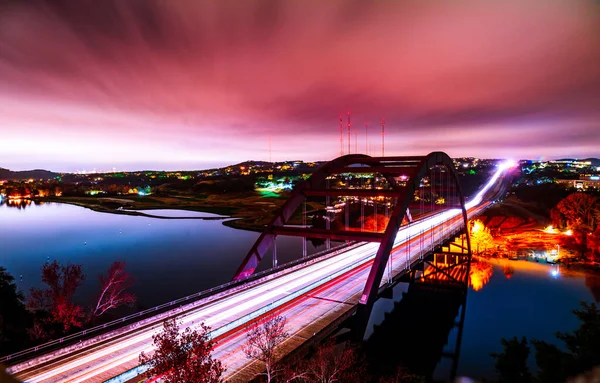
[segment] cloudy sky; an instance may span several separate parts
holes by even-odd
[[[380,119],[386,120],[386,154],[423,154],[440,149],[453,156],[539,158],[600,156],[600,2],[595,0],[402,1],[170,0],[58,0],[48,1],[0,0],[0,166],[15,169],[42,168],[65,171],[81,169],[198,169],[248,160],[288,159],[327,160],[339,155],[339,114],[352,113],[352,129],[358,131],[358,152],[380,153]],[[370,124],[368,140],[365,144],[365,122]]]

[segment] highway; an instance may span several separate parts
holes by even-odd
[[[291,334],[296,334],[315,320],[361,293],[379,243],[366,243],[350,247],[346,250],[323,260],[289,272],[283,272],[275,278],[263,278],[261,282],[198,304],[189,304],[169,313],[169,317],[174,317],[181,321],[182,328],[198,326],[202,322],[212,328],[211,336],[219,341],[213,355],[222,361],[227,368],[227,378],[235,381],[237,374],[250,364],[241,350],[245,340],[244,325],[272,310],[288,317],[288,327]],[[154,319],[144,320],[139,326],[132,326],[129,332],[116,331],[80,346],[75,345],[55,355],[33,361],[26,361],[10,367],[9,371],[25,382],[104,382],[115,376],[110,382],[125,381],[144,371],[144,366],[136,367],[140,352],[152,351],[152,337],[162,326],[165,316],[158,316]],[[440,243],[462,225],[461,209],[450,209],[434,215],[402,228],[396,237],[389,272],[395,274],[404,270],[407,265],[432,249],[433,245]],[[470,215],[475,214],[487,207],[502,191],[498,181],[506,167],[500,167],[488,183],[467,205]]]

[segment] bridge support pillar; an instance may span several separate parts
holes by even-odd
[[[273,253],[272,251],[273,259],[273,268],[277,267],[277,245],[276,236],[273,240]]]

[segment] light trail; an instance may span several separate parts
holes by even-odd
[[[303,301],[309,298],[306,293],[327,285],[331,281],[351,273],[359,268],[365,279],[369,269],[365,265],[373,261],[379,245],[378,243],[368,243],[340,253],[325,260],[315,263],[202,306],[171,315],[181,321],[181,327],[196,327],[202,322],[214,329],[211,333],[211,337],[218,337],[240,328],[245,324],[266,313],[283,307],[299,299]],[[142,351],[149,352],[153,350],[152,337],[162,326],[163,318],[145,327],[106,341],[87,350],[76,351],[56,360],[38,367],[30,368],[24,363],[12,367],[7,370],[30,383],[103,381],[100,375],[112,370],[117,374],[130,369],[130,365],[136,361]],[[432,237],[440,238],[444,233],[448,234],[462,224],[462,209],[451,209],[433,215],[401,228],[395,238],[393,255],[390,257],[394,271],[403,264],[410,263],[423,252],[431,251],[428,246],[422,246],[424,241],[432,244]],[[486,207],[490,202],[483,202],[484,196],[496,183],[506,167],[500,165],[499,168],[485,185],[467,205],[469,212],[473,214]],[[143,365],[130,373],[132,377],[144,371]],[[327,288],[335,294],[343,294],[339,289],[335,292],[336,283]],[[215,353],[221,354],[228,344],[220,344]],[[416,250],[407,256],[408,247]],[[111,381],[124,381],[116,379]]]

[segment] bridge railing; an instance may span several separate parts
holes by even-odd
[[[250,282],[254,281],[266,276],[325,255],[329,255],[333,256],[343,250],[348,249],[349,244],[343,244],[312,254],[310,256],[286,263],[276,267],[256,273],[245,279],[236,281],[231,281],[206,290],[183,297],[118,319],[113,320],[103,324],[44,343],[15,353],[0,357],[0,363],[7,363],[15,360],[19,360],[29,355],[33,356],[38,353],[67,345],[76,340],[83,338],[87,338],[93,335],[98,335],[117,326],[121,326],[125,323],[134,322],[153,315],[168,311],[183,304],[191,303],[196,300],[207,297],[218,292]]]
[[[259,317],[275,310],[281,306],[330,281],[340,276],[373,259],[375,254],[367,260],[363,259],[352,263],[332,274],[326,276],[292,293],[267,304],[230,322],[212,330],[209,334],[210,338],[215,338],[241,326]],[[127,381],[144,372],[150,367],[146,365],[139,365],[105,382],[106,383],[118,383]],[[342,246],[347,249],[349,246]]]
[[[275,315],[277,309],[289,302],[338,277],[375,258],[375,253],[371,257],[350,264],[334,273],[313,282],[299,290],[293,293],[269,303],[226,324],[212,330],[209,335],[211,338],[215,338],[244,325],[248,325],[253,320],[271,312]],[[400,252],[397,254],[405,256],[399,263],[404,266],[402,270],[409,270],[419,257],[422,259],[425,254],[433,251],[434,247],[443,243],[457,234],[461,229],[461,221],[454,217],[452,217],[446,231],[443,231],[438,237],[433,239],[431,246],[417,247],[413,250],[409,248],[407,253]],[[121,383],[126,382],[145,372],[149,369],[149,365],[139,365],[120,374],[106,381],[105,383]],[[419,236],[423,236],[423,232],[416,232],[398,240],[405,243]],[[409,230],[413,223],[403,227]],[[347,246],[342,245],[341,247],[348,249]],[[444,214],[439,212],[434,215]]]

